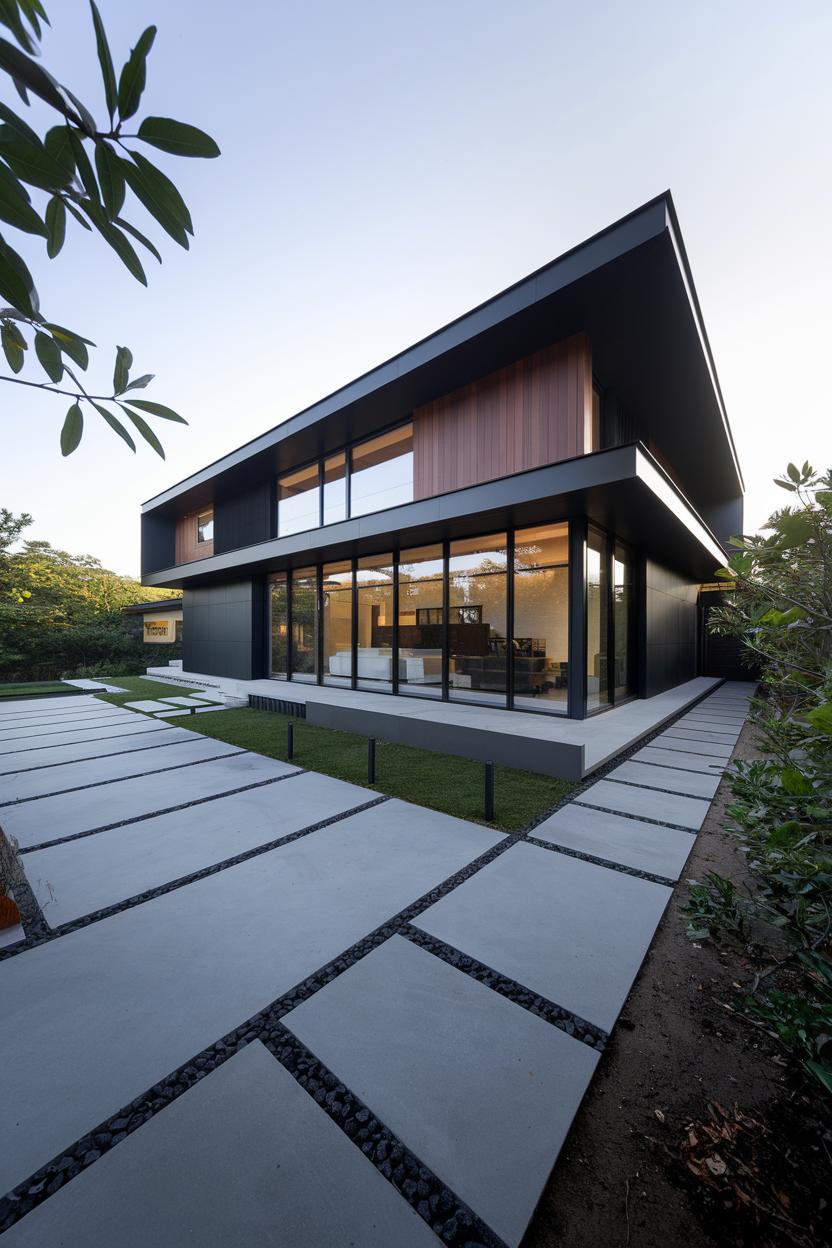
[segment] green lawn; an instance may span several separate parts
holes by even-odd
[[[128,691],[122,694],[102,694],[96,695],[102,700],[118,706],[131,701],[146,699],[154,699],[177,696],[199,695],[197,688],[174,685],[140,676],[107,677],[106,683],[120,687]]]
[[[295,719],[293,761],[305,769],[319,772],[461,818],[483,823],[484,771],[482,763],[382,741],[376,747],[376,784],[367,787],[367,736],[319,727]],[[284,761],[287,757],[287,727],[290,716],[246,708],[172,719],[171,724]],[[495,818],[491,826],[515,832],[562,800],[575,785],[570,782],[497,765],[495,769]],[[128,693],[96,695],[102,700],[117,705],[140,698],[169,697],[197,691],[136,677],[113,677],[110,682],[128,689]]]
[[[483,764],[469,760],[378,740],[376,748],[376,783],[371,786],[375,791],[435,809],[451,815],[484,823],[483,810],[484,791]],[[294,720],[294,760],[299,766],[367,787],[367,737],[315,726]],[[288,717],[280,714],[249,709],[200,714],[178,722],[202,734],[285,761]],[[497,765],[495,769],[495,818],[492,826],[509,831],[521,830],[535,817],[554,806],[573,787],[571,783]]]
[[[74,687],[65,685],[58,681],[44,681],[42,682],[28,682],[0,684],[0,698],[22,698],[43,695],[79,695],[82,691]]]

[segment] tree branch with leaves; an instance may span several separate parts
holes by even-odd
[[[155,25],[143,31],[117,78],[103,22],[94,0],[90,5],[108,123],[102,128],[76,94],[58,82],[36,59],[47,14],[40,0],[0,0],[0,23],[10,31],[18,46],[0,37],[0,70],[27,107],[33,95],[53,109],[60,119],[42,138],[7,104],[0,100],[0,302],[0,343],[12,375],[0,374],[0,380],[72,398],[59,436],[63,456],[71,455],[82,439],[85,413],[102,419],[135,452],[134,430],[164,459],[164,448],[147,418],[188,423],[165,403],[133,396],[155,380],[149,372],[131,379],[132,355],[128,347],[117,346],[111,391],[90,393],[75,371],[87,372],[94,343],[84,335],[51,320],[42,314],[34,277],[6,237],[12,230],[44,238],[47,258],[54,259],[64,247],[69,222],[99,234],[138,282],[147,285],[146,271],[131,238],[161,263],[161,252],[123,213],[128,191],[131,216],[136,202],[185,250],[194,232],[189,210],[171,179],[130,143],[140,142],[178,157],[212,158],[220,154],[215,141],[203,131],[175,120],[149,116],[124,128],[138,113],[147,79],[147,58],[156,37]],[[44,382],[18,376],[30,364],[36,364],[49,380]]]

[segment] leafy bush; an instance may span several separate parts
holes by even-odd
[[[689,935],[700,940],[718,932],[743,940],[751,919],[781,936],[786,954],[771,970],[757,976],[745,1003],[749,1012],[764,1020],[794,1061],[832,1094],[832,474],[818,475],[807,462],[800,470],[792,463],[777,484],[794,496],[794,504],[773,514],[761,535],[733,539],[738,549],[718,575],[731,581],[735,591],[711,619],[715,631],[740,637],[762,667],[760,695],[751,706],[763,758],[733,764],[731,779],[734,801],[728,809],[731,830],[742,840],[752,878],[748,898],[741,897],[732,883],[715,873],[691,887]]]

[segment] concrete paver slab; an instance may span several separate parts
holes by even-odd
[[[73,1247],[110,1244],[125,1248],[178,1248],[191,1243],[202,1248],[224,1248],[245,1244],[292,1248],[342,1248],[350,1243],[366,1248],[430,1248],[440,1243],[426,1224],[259,1041],[254,1041],[198,1083],[8,1231],[8,1248],[42,1248],[46,1245]]]
[[[416,918],[415,925],[606,1030],[611,1030],[670,896],[670,888],[535,846],[519,843]]]
[[[610,781],[601,780],[580,794],[579,802],[583,804],[608,809],[616,813],[657,820],[698,831],[704,821],[709,805],[706,800],[652,791]]]
[[[151,783],[144,777],[113,782],[104,789],[93,788],[41,799],[4,809],[3,826],[7,832],[17,837],[22,849],[94,829],[134,819],[203,798],[215,796],[248,785],[292,775],[298,769],[289,764],[250,753],[240,753],[206,764],[199,764],[156,775]]]
[[[0,1102],[0,1192],[11,1189],[59,1151],[405,907],[503,838],[490,830],[392,800],[253,859],[0,962],[0,991],[4,1024],[0,1031],[0,1068],[4,1073],[4,1092]]]
[[[181,696],[179,697],[172,697],[159,699],[164,703],[168,704],[185,706],[198,705],[204,705],[211,700],[203,697],[187,696]]]
[[[631,756],[633,761],[654,763],[661,766],[677,768],[709,775],[721,776],[726,768],[723,759],[676,750],[658,747],[652,745],[643,748]]]
[[[60,756],[55,752],[68,748],[82,747],[92,754],[98,748],[105,750],[118,747],[133,748],[133,739],[149,732],[174,731],[165,725],[145,717],[136,716],[134,722],[114,725],[110,728],[101,729],[75,730],[62,735],[54,740],[49,739],[45,742],[30,739],[25,742],[0,742],[0,761],[5,767],[5,762],[20,760],[19,766],[40,766],[42,760]]]
[[[678,879],[695,842],[690,833],[608,813],[571,803],[551,816],[535,829],[533,835],[548,842],[670,879]]]
[[[674,726],[665,731],[662,735],[669,737],[677,737],[693,741],[714,742],[712,743],[734,746],[737,738],[732,732],[728,734],[713,730],[698,729],[686,725]]]
[[[741,725],[735,726],[724,721],[694,717],[684,717],[677,721],[674,727],[695,729],[699,731],[711,731],[725,734],[736,740],[741,730]]]
[[[140,751],[146,748],[157,748],[162,745],[196,738],[200,735],[181,728],[171,727],[155,740],[143,740],[140,733],[134,741],[131,734],[43,747],[35,750],[24,749],[0,755],[0,775],[10,774],[15,772],[49,767],[53,765],[106,757],[112,754]]]
[[[658,748],[689,753],[699,757],[710,757],[727,763],[733,751],[733,745],[711,742],[696,741],[683,736],[671,735],[667,731],[654,738],[651,742],[650,748]]]
[[[377,797],[373,792],[326,776],[298,773],[277,793],[272,786],[218,798],[209,803],[114,829],[111,833],[54,846],[22,856],[24,870],[51,928],[120,902],[248,850],[348,811]]]
[[[109,693],[123,693],[128,691],[124,688],[109,684],[104,681],[100,681],[78,678],[80,679],[67,679],[62,683],[83,689],[102,689]]]
[[[119,710],[118,708],[94,699],[84,699],[66,698],[61,700],[62,705],[50,703],[47,707],[36,702],[19,705],[15,710],[0,707],[0,721],[3,725],[28,720],[35,722],[78,717],[94,713],[100,714]]]
[[[25,933],[22,925],[18,923],[12,926],[0,930],[0,949],[12,944],[25,938]]]
[[[65,694],[51,697],[35,698],[0,698],[0,715],[16,712],[22,709],[39,709],[47,710],[60,707],[77,707],[97,704],[98,700],[92,697],[76,695],[69,695]]]
[[[149,712],[168,709],[166,703],[160,700],[148,699],[127,702],[124,705],[134,710],[144,712]]]
[[[71,720],[63,718],[59,721],[55,721],[10,725],[0,728],[0,742],[15,740],[25,741],[31,738],[58,735],[63,732],[73,731],[81,728],[109,726],[132,721],[135,717],[129,712],[118,714],[93,714],[75,717]]]
[[[657,766],[648,762],[629,760],[608,774],[608,779],[615,781],[622,781],[650,788],[684,794],[701,798],[712,798],[717,790],[720,780],[719,776],[699,774],[666,766]]]
[[[342,1079],[433,1171],[480,1215],[510,1246],[518,1244],[599,1058],[598,1053],[401,937],[394,936],[285,1017],[285,1025]]]
[[[49,768],[6,775],[0,786],[0,810],[8,803],[60,793],[87,785],[94,785],[230,755],[239,752],[240,747],[194,735],[179,744],[168,745],[79,762],[70,762]],[[100,793],[99,797],[106,800],[106,793]]]

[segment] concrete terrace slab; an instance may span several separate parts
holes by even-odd
[[[503,838],[489,830],[392,800],[277,849],[0,962],[0,990],[4,1024],[0,1032],[0,1068],[4,1073],[4,1092],[0,1102],[0,1192],[11,1189],[65,1147],[392,916]]]
[[[350,730],[397,742],[484,761],[491,760],[540,773],[578,779],[674,718],[719,684],[715,679],[700,677],[649,699],[637,699],[585,721],[569,720],[565,717],[515,711],[509,714],[499,708],[440,702],[401,695],[380,695],[366,691],[271,680],[242,681],[183,672],[183,677],[197,684],[206,683],[226,693],[245,698],[256,695],[305,705],[307,722],[331,728]]]
[[[145,699],[130,702],[123,704],[133,710],[143,712],[150,712],[169,709],[166,702],[159,700]]]
[[[656,766],[648,762],[629,760],[609,773],[607,778],[612,781],[621,781],[656,789],[698,797],[711,799],[715,795],[721,776],[703,775],[667,766]]]
[[[377,797],[374,792],[325,776],[298,772],[278,794],[271,786],[219,798],[206,804],[124,826],[98,837],[84,838],[22,855],[23,867],[47,922],[52,928],[114,904],[350,810]]]
[[[109,743],[118,738],[164,730],[166,726],[145,717],[135,716],[128,722],[120,722],[103,727],[96,726],[83,729],[74,729],[38,738],[28,738],[24,741],[0,741],[0,756],[10,754],[26,755],[37,760],[40,750],[47,751],[63,745],[80,743],[101,742]]]
[[[533,836],[546,842],[671,879],[678,879],[694,844],[694,839],[690,833],[600,811],[570,803],[534,829]]]
[[[532,845],[519,843],[416,918],[414,925],[609,1032],[627,995],[670,896],[670,888]]]
[[[658,792],[602,779],[581,794],[578,800],[582,804],[606,809],[616,813],[651,819],[698,831],[701,827],[709,807],[707,800]]]
[[[146,777],[112,782],[106,789],[92,788],[53,797],[44,797],[21,805],[4,808],[3,825],[6,832],[18,838],[21,849],[130,820],[262,782],[275,780],[295,773],[298,769],[286,763],[245,752],[207,763],[195,764],[154,776],[151,783]]]
[[[216,1069],[6,1233],[8,1248],[36,1248],[109,1244],[124,1248],[178,1248],[192,1243],[200,1248],[228,1248],[232,1245],[273,1245],[277,1248],[342,1248],[350,1243],[365,1248],[434,1248],[440,1242],[416,1213],[258,1040],[253,1042]],[[310,1191],[310,1175],[326,1175]]]
[[[597,1063],[598,1053],[401,937],[394,936],[285,1017],[284,1024],[348,1085],[391,1129],[509,1245],[518,1245]]]
[[[712,758],[727,763],[733,752],[733,746],[711,742],[698,741],[665,732],[653,739],[647,748],[656,749],[663,749],[667,751],[679,751],[690,754],[699,758]]]
[[[139,775],[148,775],[162,770],[239,753],[241,748],[193,734],[191,738],[176,744],[167,745],[78,762],[71,762],[47,768],[6,775],[0,786],[0,811],[9,803],[61,793],[87,785],[97,785]],[[106,794],[100,793],[99,798],[106,798]]]
[[[699,755],[651,745],[643,748],[632,755],[632,761],[654,763],[660,766],[676,768],[720,777],[724,772],[725,766],[722,759],[717,759],[704,755]]]
[[[183,741],[205,739],[196,734],[177,728],[170,729],[149,739],[134,739],[130,736],[79,742],[72,744],[49,747],[33,751],[21,751],[0,756],[0,775],[43,769],[68,763],[108,757],[120,753],[141,752],[148,748],[155,749],[168,744],[175,744]]]

